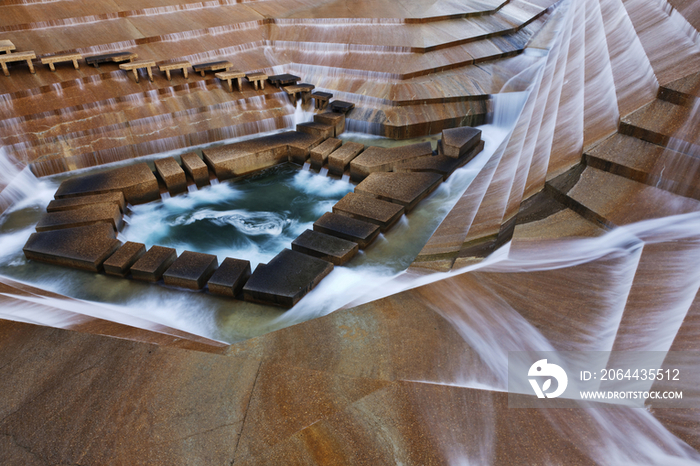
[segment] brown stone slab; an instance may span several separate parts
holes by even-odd
[[[133,279],[154,282],[159,281],[163,274],[177,258],[176,250],[172,248],[157,246],[152,246],[151,249],[138,259],[130,269]]]
[[[442,130],[442,140],[444,155],[454,158],[458,158],[470,151],[481,141],[481,130],[467,126],[447,129]]]
[[[352,160],[362,152],[364,148],[363,144],[352,142],[345,142],[343,145],[328,156],[328,165],[329,173],[339,176],[342,176]]]
[[[309,151],[310,157],[311,167],[317,170],[321,169],[332,152],[342,145],[342,141],[331,137],[313,149]]]
[[[296,251],[331,262],[335,265],[342,265],[352,259],[358,251],[359,247],[357,243],[319,232],[311,230],[306,230],[292,242],[292,250]]]
[[[425,156],[399,163],[393,170],[395,172],[428,172],[437,173],[443,176],[444,181],[458,168],[464,165],[472,159],[483,150],[484,145],[484,141],[479,141],[470,151],[459,157],[451,157],[440,153],[436,155]]]
[[[231,258],[226,258],[208,281],[207,285],[210,293],[232,297],[239,295],[251,274],[251,269],[250,262],[246,260],[242,260]]]
[[[334,264],[296,251],[285,249],[266,265],[260,264],[253,273],[243,288],[244,300],[276,305],[289,308],[297,303],[327,275],[333,270]]]
[[[97,194],[118,191],[122,192],[127,202],[134,204],[140,204],[160,199],[160,196],[157,179],[146,163],[139,163],[131,166],[121,167],[98,173],[73,177],[62,182],[55,195],[56,198],[65,198],[93,194]]]
[[[387,200],[404,206],[407,212],[413,209],[417,203],[433,191],[442,182],[442,176],[435,173],[373,173],[355,187],[355,193],[370,195],[382,200]]]
[[[297,124],[296,129],[298,132],[302,132],[321,137],[325,140],[335,135],[335,129],[333,126],[315,122],[307,122],[303,123]]]
[[[354,103],[344,101],[336,100],[331,102],[331,107],[332,111],[344,114],[346,114],[350,111],[355,107]]]
[[[154,163],[156,170],[158,174],[165,184],[168,190],[172,194],[177,194],[187,190],[186,176],[184,171],[173,157],[167,157],[167,158],[156,160]]]
[[[314,115],[314,120],[315,122],[335,127],[333,137],[337,137],[344,132],[345,126],[345,116],[343,113],[327,112],[323,113]]]
[[[373,197],[354,193],[347,193],[341,200],[337,202],[333,208],[333,212],[339,214],[344,215],[380,226],[382,232],[386,231],[394,225],[404,213],[404,207],[398,204],[377,199]]]
[[[313,230],[357,243],[361,250],[365,248],[378,236],[380,229],[378,225],[335,213],[326,213],[313,224]]]
[[[120,70],[128,71],[132,71],[136,82],[138,84],[139,80],[138,70],[144,68],[146,69],[150,81],[153,82],[153,78],[152,67],[156,66],[155,60],[139,60],[137,61],[132,61],[129,63],[124,63],[119,65]]]
[[[117,231],[121,228],[123,220],[122,214],[117,205],[110,203],[88,205],[68,210],[48,212],[41,217],[36,227],[36,231],[46,231],[90,225],[100,223],[105,223],[110,225]]]
[[[196,153],[188,153],[182,155],[181,158],[182,166],[186,174],[190,176],[198,187],[210,184],[208,167]]]
[[[126,242],[113,254],[103,263],[105,274],[124,277],[128,274],[131,267],[138,259],[146,253],[146,249],[144,243]]]
[[[115,237],[115,233],[112,227],[106,224],[97,224],[81,227],[33,233],[25,245],[23,251],[27,259],[40,261],[99,273],[102,267],[102,263],[118,248],[120,243]]]
[[[225,71],[234,66],[230,61],[222,60],[224,61],[219,61],[196,64],[192,66],[193,70],[200,73],[203,78],[206,71],[214,71],[223,70]]]
[[[32,60],[36,58],[35,52],[31,51],[26,52],[10,53],[0,55],[0,65],[2,69],[5,76],[9,76],[9,71],[7,65],[7,63],[22,61],[26,62],[32,74],[35,74],[35,70],[33,65]]]
[[[0,40],[0,53],[11,53],[11,51],[16,49],[15,45],[9,40]]]
[[[242,80],[245,76],[245,73],[237,70],[227,70],[227,71],[215,73],[215,77],[223,81],[226,81],[230,92],[233,92],[233,88],[232,81],[236,79],[237,86],[239,91],[242,91]]]
[[[218,258],[214,255],[188,251],[184,251],[163,274],[163,280],[166,285],[174,286],[196,290],[201,290],[215,271],[218,266]]]
[[[103,194],[80,196],[80,197],[57,199],[52,200],[47,207],[47,212],[54,212],[75,209],[94,204],[102,204],[111,203],[115,205],[123,212],[126,207],[126,203],[123,194],[120,192],[112,192]]]
[[[267,74],[260,72],[250,73],[246,74],[246,78],[249,82],[249,83],[253,84],[255,90],[265,90],[265,82],[268,78]]]
[[[84,57],[79,53],[71,53],[67,54],[54,55],[49,57],[45,57],[41,58],[41,63],[49,65],[51,71],[55,71],[55,64],[65,62],[71,62],[76,70],[79,69],[78,61]]]
[[[367,148],[350,163],[350,175],[352,180],[360,181],[367,177],[370,173],[391,171],[400,163],[412,159],[432,155],[432,147],[429,141],[428,142],[392,148],[385,148],[372,146]]]
[[[166,73],[166,77],[170,82],[172,78],[171,71],[180,69],[183,72],[183,76],[186,80],[188,77],[188,69],[192,65],[187,61],[181,61],[179,62],[170,63],[162,64],[158,65],[160,71]]]

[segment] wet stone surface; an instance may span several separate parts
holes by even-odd
[[[207,284],[210,293],[231,297],[239,295],[251,274],[251,267],[249,261],[230,258],[226,258],[212,276]]]
[[[196,290],[202,289],[208,280],[212,276],[218,265],[218,261],[216,256],[209,254],[188,251],[184,251],[163,274],[163,280],[166,285],[181,287]]]
[[[104,270],[106,274],[124,277],[128,274],[131,267],[138,259],[146,253],[146,246],[142,243],[130,242],[126,242],[113,254],[104,262]]]
[[[357,243],[339,238],[312,230],[307,230],[292,242],[292,250],[296,251],[331,262],[335,265],[342,265],[349,261],[357,253],[359,248]]]
[[[152,246],[130,269],[133,278],[137,280],[155,282],[161,279],[163,274],[177,258],[177,254],[175,249],[158,246]]]
[[[366,247],[378,236],[380,231],[379,226],[346,216],[334,213],[326,213],[314,223],[314,230],[326,234],[357,243],[362,250]]]

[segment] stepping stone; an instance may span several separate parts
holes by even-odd
[[[296,251],[285,249],[266,265],[260,263],[243,288],[244,300],[276,305],[289,308],[293,307],[327,275],[333,270],[334,264]]]
[[[296,131],[322,137],[324,140],[335,136],[335,129],[333,126],[315,122],[307,122],[305,123],[301,123],[296,125]]]
[[[176,249],[172,248],[157,246],[152,246],[150,250],[137,260],[131,268],[132,277],[137,280],[155,282],[161,279],[163,274],[173,263],[177,257]]]
[[[363,144],[352,142],[345,142],[343,145],[328,156],[328,165],[329,173],[339,176],[342,176],[352,160],[362,152],[364,148]]]
[[[338,100],[333,100],[330,105],[333,112],[337,112],[339,113],[346,114],[355,107],[354,103],[347,102]]]
[[[48,212],[41,217],[36,227],[36,231],[44,231],[62,229],[101,223],[109,224],[113,229],[118,231],[121,227],[123,222],[122,214],[118,206],[112,203],[96,204],[88,205],[69,210]]]
[[[166,285],[174,286],[196,290],[202,289],[206,283],[216,270],[218,265],[218,258],[214,255],[188,251],[184,251],[163,274],[163,280]]]
[[[323,166],[331,153],[342,145],[342,141],[331,137],[310,151],[311,167],[316,170],[320,170]]]
[[[47,207],[47,212],[55,212],[75,209],[94,204],[105,204],[110,203],[115,205],[123,212],[126,207],[126,203],[123,194],[120,192],[113,192],[103,194],[80,196],[80,197],[57,199],[51,201]]]
[[[347,216],[329,212],[325,214],[314,223],[313,230],[357,243],[360,249],[364,249],[378,236],[380,229],[378,225],[355,219]]]
[[[182,166],[186,174],[190,176],[198,187],[204,186],[210,183],[208,167],[197,154],[193,153],[182,154],[181,158]]]
[[[127,202],[131,204],[140,204],[161,199],[157,179],[146,163],[140,163],[134,165],[117,168],[103,172],[73,177],[62,182],[55,195],[56,199],[63,198],[105,193],[118,191],[122,192]]]
[[[131,242],[126,242],[113,254],[103,263],[105,274],[124,277],[128,274],[131,267],[139,258],[145,254],[146,250],[145,245],[141,243]]]
[[[484,145],[484,141],[480,141],[469,152],[458,158],[451,157],[440,153],[436,155],[421,157],[403,162],[399,164],[394,168],[393,172],[431,172],[441,174],[444,181],[458,168],[464,165],[472,159],[483,150]],[[439,148],[439,152],[443,151],[440,143]]]
[[[335,127],[333,137],[337,137],[344,132],[345,126],[345,116],[343,113],[327,112],[323,113],[314,115],[314,120],[315,122]]]
[[[349,193],[337,202],[333,208],[333,212],[360,220],[378,225],[383,233],[394,225],[404,213],[404,207],[398,204],[377,199],[369,196],[353,193]]]
[[[336,265],[342,265],[347,262],[358,252],[359,248],[357,243],[346,240],[312,230],[306,230],[292,242],[292,250],[296,251],[328,261]]]
[[[33,233],[25,245],[23,251],[27,259],[34,260],[95,272],[100,272],[103,262],[117,250],[120,243],[115,237],[115,233],[112,227],[106,224],[98,224],[81,227]]]
[[[352,180],[360,181],[367,177],[370,173],[391,171],[402,162],[408,160],[433,155],[432,147],[430,142],[426,142],[393,148],[371,147],[366,149],[350,163],[350,175]]]
[[[462,127],[446,129],[442,131],[442,144],[444,155],[454,158],[458,158],[470,151],[481,141],[481,130],[467,126]]]
[[[406,212],[410,212],[417,203],[433,191],[442,182],[442,176],[435,173],[373,173],[355,187],[355,193],[364,194],[399,204],[405,207]]]
[[[207,285],[210,292],[214,294],[232,297],[236,296],[240,293],[251,274],[250,261],[230,258],[226,258],[208,281]]]
[[[184,192],[187,190],[187,185],[186,176],[184,171],[173,157],[167,157],[167,158],[156,160],[154,163],[156,170],[158,174],[165,184],[168,191],[172,194],[176,194]]]

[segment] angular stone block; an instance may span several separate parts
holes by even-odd
[[[333,100],[330,105],[333,112],[337,112],[339,113],[346,114],[350,111],[355,107],[354,103],[338,100]]]
[[[33,233],[25,245],[23,251],[27,259],[40,261],[95,272],[100,272],[104,261],[115,252],[121,243],[115,238],[115,233],[112,227],[106,224],[97,224],[81,227]]]
[[[167,158],[156,160],[154,163],[156,170],[158,174],[165,184],[168,191],[172,194],[176,194],[184,192],[187,190],[186,176],[184,171],[173,157],[167,157]]]
[[[328,165],[329,173],[339,176],[342,176],[352,160],[360,154],[364,150],[364,146],[365,145],[353,142],[345,142],[343,145],[328,156]]]
[[[370,173],[391,171],[400,163],[408,160],[432,155],[432,147],[429,141],[405,146],[391,148],[371,147],[367,148],[358,156],[350,162],[350,175],[352,180],[360,181],[367,177]]]
[[[198,187],[204,186],[210,183],[208,167],[197,154],[193,153],[182,154],[181,158],[182,166],[186,174],[190,176]]]
[[[211,293],[225,296],[234,297],[240,293],[251,274],[251,267],[249,261],[230,258],[226,258],[212,276],[207,283],[208,288]]]
[[[335,127],[333,137],[337,137],[344,132],[345,126],[345,116],[343,113],[327,112],[323,113],[314,115],[314,120],[315,122]]]
[[[479,141],[470,151],[457,158],[444,155],[441,143],[438,147],[438,154],[414,159],[402,162],[394,168],[393,172],[428,172],[437,173],[443,176],[444,181],[458,168],[464,165],[472,159],[483,150],[484,145],[484,141]]]
[[[163,274],[163,280],[166,285],[181,287],[196,290],[201,290],[215,271],[218,265],[218,258],[214,255],[188,251],[184,251]]]
[[[342,145],[342,141],[331,137],[313,149],[310,150],[310,155],[311,167],[317,170],[321,169],[332,152]]]
[[[51,201],[47,207],[47,212],[54,212],[75,209],[94,204],[105,204],[110,203],[114,204],[123,212],[126,207],[126,203],[123,194],[119,191],[102,194],[81,196],[71,198],[55,199]]]
[[[404,212],[404,207],[398,204],[377,199],[373,197],[354,193],[349,193],[334,205],[333,212],[360,220],[378,225],[383,233],[394,225],[400,218]]]
[[[399,204],[404,206],[407,213],[414,208],[417,203],[433,191],[442,182],[442,176],[435,173],[373,173],[355,187],[355,193],[364,194]]]
[[[299,132],[307,133],[308,134],[322,137],[324,140],[334,136],[335,134],[335,127],[330,125],[325,124],[316,122],[308,122],[304,123],[297,124],[296,129]]]
[[[481,140],[481,130],[479,129],[467,126],[459,127],[442,130],[442,142],[444,154],[449,157],[456,158],[460,157],[473,149]]]
[[[346,216],[334,213],[326,213],[313,224],[313,230],[357,243],[362,250],[366,247],[378,236],[380,229],[378,225],[359,220]]]
[[[155,282],[161,279],[163,274],[177,258],[176,250],[172,248],[157,246],[152,246],[151,249],[138,259],[130,269],[133,278],[137,280]]]
[[[122,192],[127,202],[134,204],[140,204],[160,199],[160,194],[157,179],[146,163],[140,163],[134,165],[112,169],[108,171],[80,176],[73,177],[62,182],[54,197],[58,199],[93,194],[97,194],[118,191]]]
[[[250,301],[276,305],[289,308],[297,303],[327,275],[333,270],[334,264],[296,251],[285,249],[266,265],[260,264],[255,270],[243,288],[243,296],[245,300]]]
[[[347,262],[358,252],[359,248],[357,243],[339,238],[316,231],[310,230],[306,230],[292,242],[292,250],[296,251],[328,261],[336,265],[342,265]]]
[[[103,263],[105,274],[124,277],[128,274],[131,267],[139,258],[145,254],[146,250],[144,243],[126,242],[113,254]]]
[[[122,214],[118,206],[112,203],[98,204],[89,205],[69,210],[48,212],[41,217],[36,227],[36,231],[45,231],[76,227],[100,223],[105,223],[111,225],[116,231],[121,228],[123,220]]]

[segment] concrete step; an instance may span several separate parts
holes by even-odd
[[[621,119],[619,127],[620,133],[662,146],[667,146],[672,138],[689,143],[695,143],[698,138],[697,125],[690,120],[691,109],[662,100],[657,99]]]

